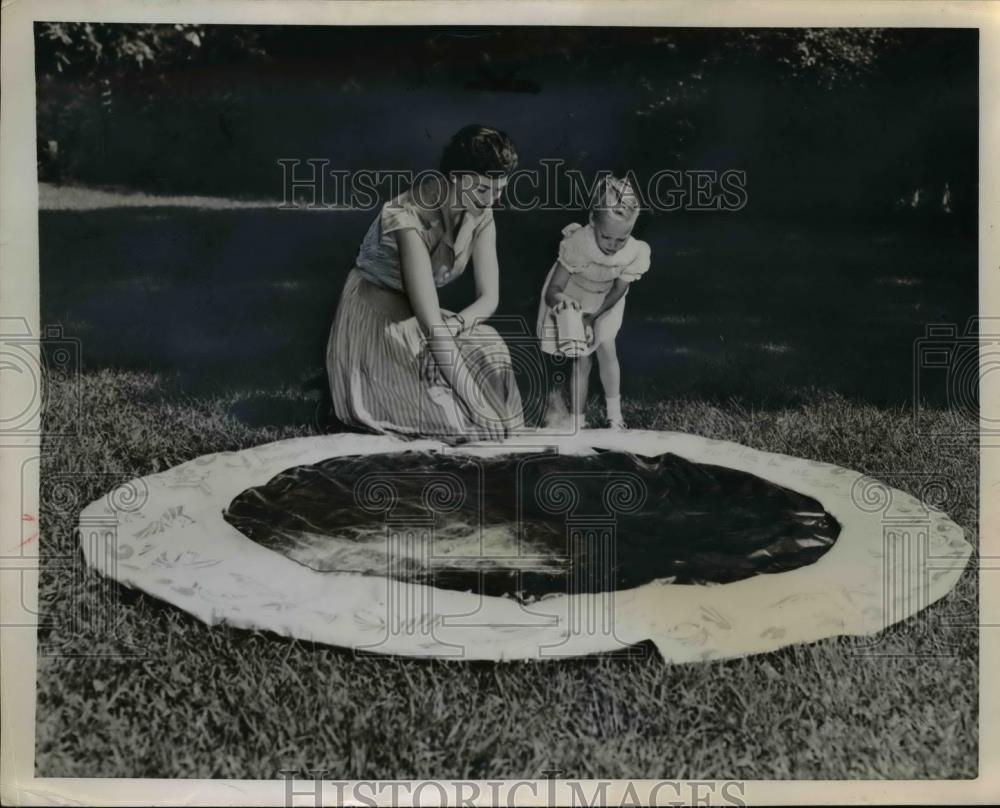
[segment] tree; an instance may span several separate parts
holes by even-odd
[[[143,97],[146,107],[162,99],[179,69],[207,64],[235,63],[267,57],[259,28],[232,26],[205,26],[194,24],[112,24],[81,22],[38,22],[35,31],[38,110],[39,172],[41,179],[60,179],[86,158],[78,152],[93,148],[93,143],[107,144],[109,123],[116,107],[116,97],[124,88]],[[86,146],[88,133],[94,136]]]

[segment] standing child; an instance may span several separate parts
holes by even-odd
[[[608,178],[600,183],[587,225],[571,224],[564,228],[557,261],[550,271],[544,286],[538,316],[537,331],[543,353],[560,355],[568,343],[560,338],[557,322],[564,323],[567,308],[579,312],[586,337],[586,343],[567,355],[574,361],[571,383],[571,397],[573,412],[581,429],[586,426],[584,414],[593,353],[597,354],[609,426],[624,430],[620,399],[620,370],[615,340],[622,323],[626,296],[630,285],[649,269],[650,249],[647,243],[630,237],[639,213],[638,200],[626,180]],[[560,394],[555,406],[562,404]]]

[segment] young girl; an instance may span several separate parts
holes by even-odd
[[[564,228],[557,261],[549,273],[544,286],[538,315],[537,332],[543,352],[553,355],[561,355],[556,318],[567,306],[579,311],[586,335],[586,345],[575,356],[571,383],[571,397],[573,412],[580,428],[586,427],[584,412],[593,353],[597,353],[601,382],[605,393],[607,417],[611,428],[624,429],[620,400],[620,372],[615,340],[622,323],[626,295],[630,285],[649,269],[651,248],[645,242],[632,238],[631,233],[639,214],[638,200],[627,181],[609,178],[600,183],[587,225],[571,224]],[[557,393],[555,407],[562,409],[561,395]]]

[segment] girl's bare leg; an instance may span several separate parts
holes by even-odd
[[[598,358],[600,377],[606,400],[606,409],[608,421],[613,428],[624,428],[624,423],[621,412],[620,393],[620,364],[617,356],[615,339],[611,339],[599,345],[596,351]]]
[[[599,373],[604,393],[607,398],[618,398],[620,394],[620,364],[617,356],[615,339],[611,339],[599,345],[595,352],[598,358]]]
[[[572,372],[570,368],[570,372],[566,373],[566,380],[552,388],[550,392],[544,421],[546,428],[563,427],[570,418],[570,413],[566,403],[565,392],[572,389]]]
[[[592,368],[592,359],[590,354],[578,357],[574,360],[572,384],[572,404],[574,415],[582,426],[584,413],[587,397],[589,376]]]

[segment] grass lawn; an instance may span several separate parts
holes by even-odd
[[[101,623],[102,612],[80,607],[109,591],[106,581],[84,567],[72,533],[81,508],[125,479],[152,473],[199,455],[314,433],[317,402],[308,392],[272,390],[189,399],[173,391],[169,378],[144,373],[103,370],[49,385],[43,423],[47,434],[76,431],[75,437],[43,440],[42,469],[40,610],[52,627],[40,630],[36,763],[38,776],[90,777],[275,778],[284,769],[325,769],[327,778],[538,778],[549,768],[565,777],[650,778],[972,778],[978,771],[978,640],[973,625],[977,612],[977,579],[970,569],[947,598],[876,639],[837,638],[743,659],[684,666],[666,665],[651,646],[640,659],[593,658],[495,664],[370,657],[259,633],[208,626],[143,594],[112,586],[114,627]],[[928,440],[906,409],[860,404],[836,395],[805,390],[794,406],[765,410],[693,400],[625,401],[625,416],[633,427],[684,431],[847,466],[918,495],[927,473],[946,477],[955,496],[942,506],[977,544],[978,450],[974,443],[950,446]],[[257,400],[284,405],[287,417],[254,420],[243,418]],[[941,409],[926,413],[921,427],[943,428],[952,414]]]

